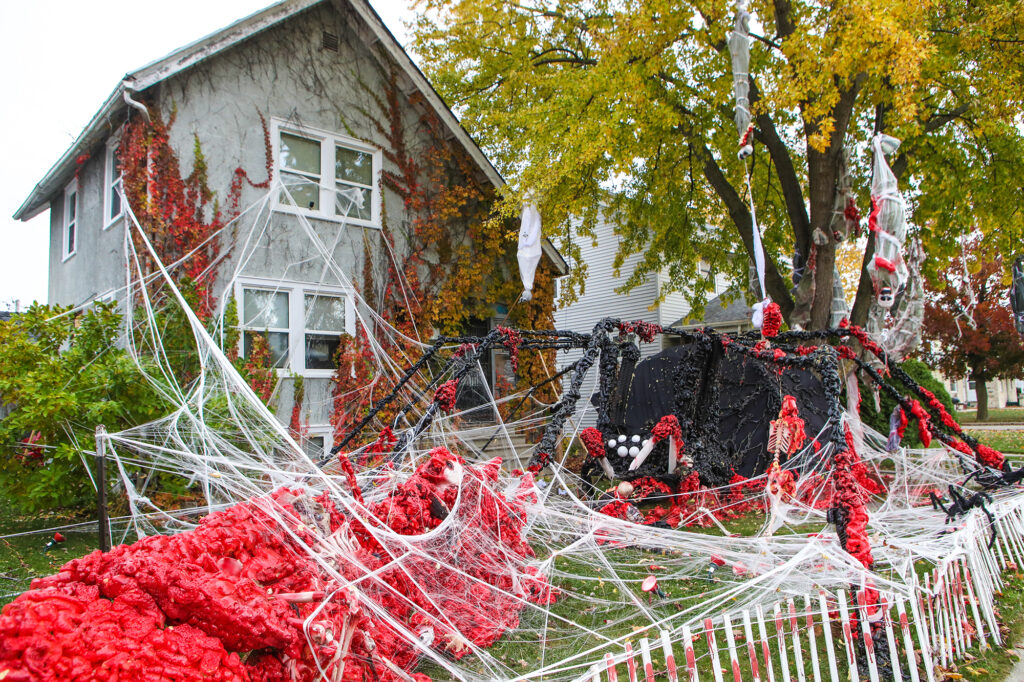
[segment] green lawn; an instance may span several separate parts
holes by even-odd
[[[82,523],[89,520],[73,513],[52,512],[41,514],[27,514],[7,498],[0,496],[0,605],[6,604],[28,588],[32,579],[55,573],[64,563],[99,548],[95,524],[62,530],[65,541],[47,550],[46,546],[53,537],[53,532],[46,529]]]
[[[1024,429],[1020,430],[1005,431],[987,430],[973,430],[967,427],[965,431],[983,443],[1004,453],[1009,453],[1024,454]]]
[[[45,529],[88,521],[73,515],[56,513],[37,515],[23,513],[7,500],[0,497],[0,604],[7,603],[27,588],[31,579],[52,573],[69,560],[92,551],[96,546],[95,525],[63,530],[67,541],[47,551],[45,547],[53,534]],[[636,629],[635,607],[622,604],[616,587],[597,572],[593,563],[561,558],[555,562],[553,582],[566,590],[564,596],[550,608],[553,615],[601,630],[604,635],[629,635]],[[539,666],[541,649],[537,641],[523,636],[523,632],[537,632],[545,629],[539,613],[524,613],[521,630],[509,633],[490,648],[490,653],[514,670],[524,672]],[[1017,662],[1017,656],[1009,649],[980,652],[975,647],[953,672],[966,679],[987,680],[1004,680]],[[998,607],[1005,642],[1024,641],[1024,573],[1008,574]],[[663,618],[676,610],[674,603],[682,602],[686,606],[706,599],[708,594],[722,588],[722,583],[696,578],[662,585],[669,595],[669,603],[656,599],[647,607]],[[634,548],[604,548],[608,561],[619,567],[619,577],[639,580],[649,573],[648,565],[659,561],[659,552]],[[577,633],[566,635],[566,628],[554,628],[544,644],[546,662],[559,660],[597,642]],[[725,523],[730,532],[746,535],[757,532],[765,520],[761,515],[753,514]],[[437,679],[445,679],[446,671],[435,665],[424,665],[419,669]],[[712,679],[707,656],[700,661],[701,679]],[[819,659],[825,664],[824,638],[818,624]],[[804,668],[810,679],[810,654],[805,640],[803,654]],[[728,666],[724,637],[719,633],[724,665]],[[744,675],[748,675],[746,655],[740,655],[740,664]],[[697,531],[717,535],[722,531],[713,527]],[[793,663],[792,642],[786,644],[791,667]],[[792,533],[818,529],[809,527],[783,530]],[[840,632],[834,629],[836,645],[840,646]],[[742,639],[740,623],[734,623],[738,637]],[[662,665],[660,654],[654,656],[657,668]],[[623,566],[636,566],[632,575]],[[676,652],[677,661],[683,661],[682,652]],[[837,653],[845,667],[845,654]],[[773,626],[769,623],[769,630],[774,637]]]
[[[988,421],[983,423],[1024,423],[1024,407],[1006,407],[1008,408],[990,409]],[[967,424],[972,423],[976,423],[976,409],[957,409],[956,418],[962,423]]]

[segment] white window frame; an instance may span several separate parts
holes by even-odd
[[[311,425],[305,428],[305,438],[324,437],[324,449],[315,457],[325,458],[333,447],[333,428],[329,425]]]
[[[123,196],[117,215],[111,215],[112,206],[111,193],[115,188],[120,192],[122,184],[123,173],[118,173],[116,178],[112,177],[113,164],[120,142],[120,134],[110,137],[107,143],[104,160],[104,182],[103,186],[104,194],[103,207],[104,213],[103,230],[108,229],[124,217],[124,201]]]
[[[381,173],[383,157],[381,149],[351,137],[337,133],[287,122],[281,119],[271,118],[271,133],[274,168],[273,175],[275,183],[281,180],[280,154],[281,150],[280,140],[281,132],[318,141],[321,146],[321,161],[319,191],[319,210],[314,210],[284,203],[280,199],[280,190],[274,192],[274,210],[334,222],[377,228],[381,227]],[[334,213],[336,188],[335,169],[335,146],[340,146],[372,155],[373,161],[371,197],[371,220],[340,216]]]
[[[330,333],[305,328],[305,296],[310,295],[339,296],[345,299],[345,333],[354,336],[356,331],[354,293],[350,288],[308,282],[286,281],[254,277],[242,277],[235,280],[234,288],[239,314],[239,325],[240,333],[238,343],[239,358],[244,354],[244,334],[246,330],[242,325],[244,313],[244,289],[255,289],[288,294],[289,328],[271,331],[288,331],[288,356],[283,367],[277,368],[279,377],[286,377],[292,374],[300,374],[306,378],[329,378],[334,375],[335,369],[305,369],[305,333]]]
[[[80,225],[81,203],[78,188],[78,181],[76,177],[65,186],[63,197],[62,235],[61,250],[63,263],[75,255],[80,238],[79,223]],[[75,210],[75,219],[70,219],[70,208],[72,200],[74,196]],[[73,247],[69,248],[70,229],[74,231]]]

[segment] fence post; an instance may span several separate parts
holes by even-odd
[[[107,433],[104,425],[96,426],[95,434],[97,463],[97,506],[99,549],[107,553],[110,549],[110,540],[106,488],[106,461]]]

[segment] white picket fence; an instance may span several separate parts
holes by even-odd
[[[601,661],[593,663],[578,682],[640,682],[680,681],[699,682],[710,668],[712,682],[823,682],[843,682],[866,679],[877,682],[890,678],[881,674],[863,589],[857,604],[851,604],[845,590],[791,596],[766,608],[758,605],[658,632],[656,637],[639,639],[637,648],[627,641],[621,653],[606,653]],[[880,621],[894,679],[935,682],[934,666],[948,666],[963,657],[967,649],[978,643],[982,649],[1002,646],[993,606],[996,591],[1002,587],[1001,571],[1012,563],[1024,568],[1024,514],[1021,502],[1014,501],[996,515],[997,542],[989,549],[990,534],[978,531],[967,538],[967,551],[943,564],[911,586],[912,599],[900,594],[879,593]],[[858,656],[862,653],[868,670],[859,670]],[[833,635],[833,622],[839,621],[838,634]],[[818,638],[825,640],[820,651]],[[855,608],[858,618],[850,619]],[[724,649],[719,643],[724,633]]]

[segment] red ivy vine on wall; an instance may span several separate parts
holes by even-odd
[[[175,113],[165,124],[159,112],[152,108],[148,121],[135,114],[126,124],[118,152],[126,199],[162,262],[168,265],[189,256],[175,273],[179,279],[186,277],[193,282],[197,300],[196,313],[203,321],[209,319],[215,304],[213,292],[220,249],[219,231],[237,215],[243,182],[259,188],[269,188],[273,159],[267,123],[261,113],[266,156],[267,179],[256,184],[242,168],[236,168],[226,197],[227,212],[222,211],[208,182],[207,165],[198,136],[194,137],[194,157],[192,173],[182,176],[179,158],[169,141],[170,130],[174,123]],[[147,271],[155,265],[133,231],[138,252]]]

